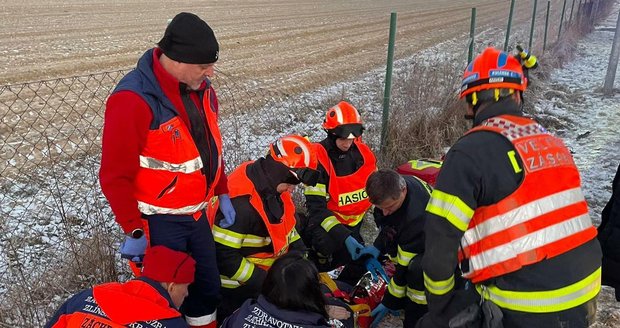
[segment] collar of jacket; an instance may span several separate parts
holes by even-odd
[[[300,325],[310,325],[310,327],[318,326],[322,327],[325,323],[325,319],[320,314],[312,312],[301,310],[294,311],[280,308],[273,304],[268,301],[263,295],[259,295],[257,301],[257,305],[264,309],[265,311],[273,316],[275,316],[283,321]]]
[[[508,97],[506,97],[496,102],[490,104],[482,110],[479,110],[476,114],[473,124],[474,127],[480,125],[484,121],[490,118],[502,115],[506,115],[523,116],[523,114],[520,107],[515,101]]]

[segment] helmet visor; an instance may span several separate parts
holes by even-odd
[[[331,130],[330,132],[339,138],[352,139],[356,138],[361,136],[364,130],[364,128],[362,124],[344,124],[346,125],[341,125]]]

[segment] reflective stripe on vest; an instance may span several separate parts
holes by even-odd
[[[589,218],[587,205],[581,190],[579,174],[568,150],[560,140],[550,135],[534,121],[526,118],[510,116],[499,116],[488,120],[468,133],[481,130],[499,133],[512,142],[524,166],[524,177],[520,186],[510,195],[496,204],[477,208],[462,239],[463,248],[459,257],[469,259],[469,271],[463,275],[475,283],[516,271],[525,266],[562,254],[583,244],[596,236],[596,231]]]
[[[350,226],[355,226],[360,223],[371,204],[365,190],[365,185],[368,178],[373,172],[377,170],[375,156],[367,145],[363,143],[358,137],[354,142],[361,154],[363,159],[363,165],[355,172],[349,175],[343,176],[337,176],[333,166],[325,148],[319,143],[314,144],[319,161],[326,170],[329,177],[327,208],[332,211],[340,223]]]
[[[212,93],[209,87],[205,92],[202,100],[207,125],[216,145],[215,153],[218,158],[215,176],[210,186],[207,186],[206,178],[202,171],[203,164],[188,127],[171,109],[164,108],[164,115],[170,115],[169,119],[158,117],[163,122],[156,128],[149,131],[147,137],[145,146],[140,155],[140,166],[135,179],[135,196],[138,202],[139,210],[145,215],[164,214],[187,215],[204,209],[214,195],[214,188],[218,184],[222,171],[222,145],[220,132],[217,123],[217,116]],[[151,109],[154,115],[162,115]]]
[[[542,313],[557,312],[573,308],[582,304],[594,298],[599,292],[601,288],[601,267],[585,278],[571,285],[554,290],[525,292],[521,291],[508,291],[499,289],[497,286],[493,285],[486,287],[482,285],[477,285],[476,288],[485,299],[490,300],[502,308],[523,312],[536,313]]]

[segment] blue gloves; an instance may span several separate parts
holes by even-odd
[[[360,252],[360,257],[366,255],[366,254],[370,255],[376,259],[381,255],[380,251],[375,246],[371,245],[363,248]]]
[[[387,308],[383,303],[380,303],[376,308],[372,310],[371,315],[373,318],[372,325],[371,323],[371,328],[375,328],[378,327],[379,323],[382,321],[386,314],[390,313],[392,315],[396,316],[400,315],[398,311]]]
[[[219,208],[223,215],[224,215],[224,219],[220,220],[218,224],[221,228],[227,228],[231,226],[235,223],[236,212],[232,204],[228,194],[222,194],[218,196],[219,200]]]
[[[380,275],[383,280],[387,283],[390,281],[383,267],[380,263],[376,258],[373,257],[366,260],[365,265],[366,269],[371,273],[373,281],[377,281],[378,279],[378,275]]]
[[[345,239],[345,245],[347,249],[353,260],[358,260],[361,255],[361,251],[364,247],[362,244],[357,241],[354,237],[350,236]]]
[[[120,248],[121,258],[129,259],[131,261],[137,263],[141,263],[143,259],[147,245],[147,240],[145,235],[143,235],[139,238],[133,238],[129,236],[126,236],[124,242],[122,242]]]

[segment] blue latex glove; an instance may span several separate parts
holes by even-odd
[[[366,268],[371,274],[374,282],[378,280],[378,275],[381,275],[382,279],[387,283],[389,283],[389,279],[384,269],[377,259],[375,258],[368,258],[370,259],[366,260],[365,265]]]
[[[144,256],[147,245],[146,235],[136,239],[126,235],[124,242],[122,242],[120,248],[121,258],[129,259],[131,261],[137,263],[141,263]]]
[[[227,228],[231,226],[235,223],[236,212],[232,204],[228,194],[222,194],[218,196],[219,202],[219,208],[223,215],[224,215],[224,219],[220,220],[218,224],[221,228]]]
[[[361,251],[364,247],[362,244],[357,241],[354,237],[350,236],[345,239],[345,245],[347,249],[353,260],[358,260],[361,255]]]
[[[367,254],[370,255],[376,259],[381,255],[379,249],[372,245],[371,245],[363,248],[360,252],[360,256],[363,256]]]
[[[381,303],[376,307],[376,308],[372,310],[371,315],[373,318],[373,320],[371,324],[371,328],[376,328],[386,315],[389,313],[393,315],[398,316],[399,315],[398,311],[387,308],[386,306]]]

